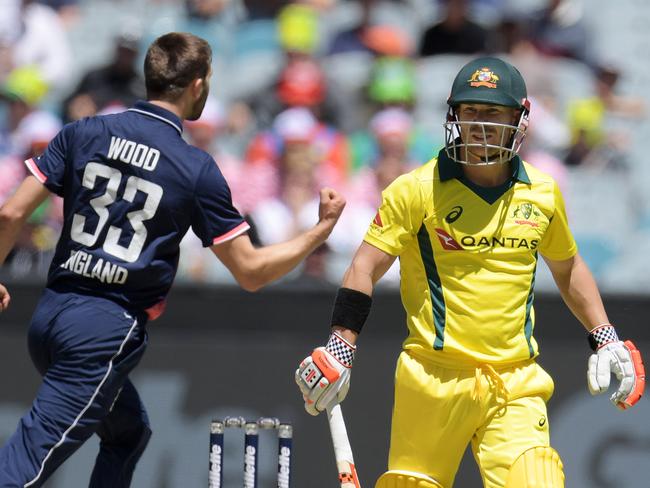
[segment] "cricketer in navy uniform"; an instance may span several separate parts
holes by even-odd
[[[249,226],[231,203],[230,190],[215,161],[208,154],[187,144],[182,138],[182,120],[199,118],[209,91],[211,53],[206,41],[190,34],[172,33],[159,37],[148,49],[144,67],[148,102],[141,101],[124,113],[87,118],[68,125],[53,139],[42,156],[25,161],[31,174],[0,210],[0,264],[6,258],[26,217],[52,192],[64,198],[64,224],[48,276],[47,285],[34,314],[28,335],[29,354],[44,379],[29,412],[20,420],[17,430],[0,451],[0,487],[38,487],[95,432],[102,440],[90,482],[91,487],[127,487],[151,434],[147,413],[128,375],[141,359],[147,344],[146,322],[159,315],[177,268],[180,241],[190,227],[229,269],[243,288],[253,291],[288,272],[327,238],[346,204],[334,190],[322,189],[318,225],[288,242],[255,249],[246,232]],[[7,308],[10,298],[6,288],[0,284],[0,310]]]

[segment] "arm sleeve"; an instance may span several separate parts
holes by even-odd
[[[421,201],[421,194],[417,179],[411,173],[400,176],[382,192],[382,203],[364,238],[366,242],[391,255],[399,256],[417,233],[422,222],[423,218],[424,207]]]
[[[64,179],[69,150],[75,129],[75,124],[67,124],[51,141],[42,155],[25,161],[26,166],[31,173],[33,175],[52,192],[59,196],[63,196],[64,188]]]
[[[195,191],[195,206],[191,221],[191,225],[194,232],[201,240],[204,247],[222,243],[235,237],[248,230],[249,226],[232,204],[231,192],[225,179],[214,161],[211,157],[200,174]]]
[[[557,184],[554,181],[554,197],[555,209],[548,226],[539,246],[539,252],[544,256],[552,260],[564,260],[569,259],[577,253],[577,245],[569,228],[564,202],[562,195]]]

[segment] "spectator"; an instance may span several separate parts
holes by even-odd
[[[186,138],[190,144],[208,153],[219,163],[219,158],[217,157],[219,153],[218,137],[225,124],[225,114],[223,105],[217,100],[210,95],[207,100],[203,111],[200,117],[196,120],[185,120],[184,125]],[[229,181],[229,186],[232,188]]]
[[[613,64],[601,63],[595,69],[595,83],[596,95],[603,103],[606,109],[610,115],[633,119],[644,118],[646,114],[646,109],[644,100],[641,97],[621,95],[617,93],[616,89],[621,73]]]
[[[219,15],[231,2],[231,0],[185,0],[188,16],[193,19],[205,20],[209,20]]]
[[[258,126],[263,129],[270,127],[273,120],[281,112],[288,108],[295,107],[308,107],[318,119],[335,126],[339,127],[339,116],[338,103],[334,96],[327,88],[327,83],[322,69],[314,59],[305,56],[301,58],[295,57],[289,59],[277,79],[267,90],[263,90],[250,101],[251,108],[256,118]]]
[[[555,104],[544,97],[529,97],[530,103],[530,125],[527,131],[527,141],[524,152],[540,151],[549,152],[554,155],[559,156],[564,156],[570,144],[570,130],[566,123],[555,112]]]
[[[12,44],[21,36],[22,26],[21,16],[22,14],[22,0],[6,0],[2,2],[2,15],[0,15],[0,44],[4,49],[9,50]],[[9,64],[3,67],[2,73],[3,77],[12,69],[13,64],[10,51],[8,57]]]
[[[308,141],[309,150],[313,153],[309,160],[314,162],[316,178],[319,184],[335,188],[341,188],[347,180],[349,168],[349,150],[347,140],[344,135],[332,127],[317,120],[311,111],[303,107],[295,107],[286,110],[278,115],[274,121],[271,130],[263,131],[254,138],[249,147],[245,159],[245,175],[250,196],[245,198],[253,211],[262,200],[279,197],[281,190],[281,176],[282,162],[286,155],[286,144],[294,141],[301,142]]]
[[[368,132],[374,143],[374,152],[359,170],[351,176],[347,191],[348,207],[337,224],[338,229],[330,235],[328,243],[330,249],[329,264],[332,268],[328,278],[334,282],[338,280],[342,265],[356,249],[359,241],[363,236],[366,228],[374,217],[381,202],[381,193],[396,178],[426,161],[412,159],[409,146],[413,139],[415,125],[409,113],[399,108],[388,108],[377,113],[370,122]],[[399,266],[393,265],[387,274],[385,285],[394,286],[399,283]]]
[[[568,170],[562,158],[566,155],[569,146],[570,136],[568,126],[558,117],[554,113],[551,107],[547,106],[543,99],[529,97],[530,102],[529,123],[526,133],[526,143],[520,150],[520,157],[531,165],[552,176],[565,196],[565,206],[569,207],[568,203],[570,194],[568,186],[569,182]]]
[[[594,62],[594,55],[592,51],[592,41],[590,37],[590,33],[584,20],[582,7],[577,0],[548,0],[546,6],[532,15],[527,31],[531,41],[538,51],[548,56],[565,57],[581,61],[592,66]]]
[[[185,3],[186,17],[177,29],[192,32],[197,31],[206,35],[213,50],[213,55],[225,55],[224,49],[228,43],[228,36],[232,35],[234,29],[246,19],[246,12],[243,3],[239,0],[180,0],[182,1],[172,0],[172,3]]]
[[[296,129],[293,134],[285,134],[285,142],[279,163],[278,174],[279,183],[278,194],[261,202],[256,207],[251,216],[253,221],[256,225],[261,242],[265,245],[274,244],[298,235],[305,225],[309,225],[314,216],[308,216],[306,208],[308,204],[318,198],[316,190],[316,173],[317,163],[314,152],[311,147],[310,134]],[[310,222],[304,222],[306,216]]]
[[[313,218],[317,213],[310,215],[318,208],[319,200],[317,185],[322,183],[318,176],[323,170],[315,145],[314,132],[317,127],[317,122],[306,109],[294,108],[280,114],[274,124],[274,131],[281,137],[283,142],[280,151],[276,174],[277,192],[257,204],[249,217],[255,228],[261,245],[275,244],[294,237],[313,224]],[[328,246],[321,246],[314,256],[305,261],[298,274],[293,273],[292,278],[296,279],[321,281],[325,279],[326,258],[329,251]]]
[[[221,137],[226,126],[227,122],[225,109],[221,103],[210,96],[207,101],[200,118],[194,121],[184,121],[185,133],[189,143],[211,155],[216,162],[230,187],[234,206],[245,216],[247,210],[246,205],[240,199],[245,193],[248,184],[242,175],[243,163],[240,159],[223,148],[221,142]]]
[[[358,51],[371,53],[369,47],[363,42],[362,37],[364,32],[370,25],[370,16],[372,8],[375,4],[377,0],[360,0],[361,12],[361,18],[359,22],[350,29],[340,32],[334,36],[327,50],[327,55],[333,55],[348,52],[353,52]]]
[[[244,6],[247,12],[247,16],[249,20],[264,19],[272,19],[277,17],[283,6],[287,3],[286,0],[243,0]]]
[[[540,103],[552,112],[556,111],[554,105],[558,97],[557,76],[553,69],[549,69],[549,57],[538,51],[532,42],[527,32],[528,20],[517,16],[510,16],[503,19],[493,31],[489,47],[492,52],[507,54],[509,58],[518,68],[527,81],[528,92],[535,97],[534,107],[539,107]]]
[[[268,129],[276,116],[285,109],[298,106],[307,107],[321,120],[338,128],[341,124],[341,102],[332,91],[328,90],[324,73],[314,55],[319,43],[317,11],[311,5],[292,3],[283,8],[278,19],[278,36],[285,60],[277,76],[266,88],[261,90],[248,100],[248,105],[255,116],[258,128]]]
[[[4,54],[9,64],[8,68],[36,65],[40,70],[44,79],[51,88],[58,90],[66,86],[69,81],[72,57],[66,32],[61,20],[53,9],[30,0],[10,0],[7,13],[9,17],[2,27],[0,34],[0,42],[3,46]]]
[[[301,58],[304,56],[310,57],[316,52],[319,47],[320,37],[318,22],[318,17],[316,9],[310,5],[303,3],[291,3],[282,8],[278,15],[277,22],[278,37],[280,45],[290,59],[295,56]]]
[[[369,130],[357,131],[350,136],[350,143],[352,162],[352,169],[354,173],[361,171],[368,167],[373,167],[378,160],[385,156],[396,157],[407,162],[412,165],[422,164],[431,158],[436,148],[434,141],[422,129],[417,126],[409,113],[402,108],[388,108],[378,112],[370,121]]]
[[[409,151],[409,144],[413,134],[414,122],[408,112],[398,108],[388,108],[377,113],[370,122],[368,132],[375,144],[374,152],[355,173],[351,182],[349,201],[365,205],[375,209],[381,201],[381,191],[398,176],[413,169],[426,161],[413,159]]]
[[[328,89],[325,75],[315,55],[321,42],[321,38],[318,23],[318,11],[312,4],[299,2],[287,5],[281,12],[278,19],[278,38],[285,57],[285,62],[278,75],[269,88],[253,98],[250,105],[257,117],[258,125],[264,129],[269,127],[274,117],[287,108],[298,106],[309,107],[320,120],[340,128],[344,122],[341,116],[343,103],[337,93]]]
[[[415,106],[416,98],[415,76],[413,63],[410,59],[394,57],[380,57],[375,60],[372,71],[367,93],[369,104],[358,112],[363,112],[366,119],[365,127],[369,127],[369,120],[383,110],[392,115],[403,113],[409,119],[411,128],[409,132],[407,153],[410,160],[424,163],[434,155],[436,147],[442,142],[436,140],[419,126],[412,121],[411,114]],[[356,171],[374,161],[379,151],[375,132],[365,129],[353,132],[350,138],[352,165],[352,171]],[[385,109],[400,109],[391,112]]]
[[[275,244],[294,237],[313,225],[314,215],[308,214],[318,208],[319,198],[317,188],[318,181],[316,176],[317,164],[309,136],[306,132],[293,128],[291,134],[287,134],[280,162],[279,181],[279,194],[260,203],[250,217],[262,245]],[[325,265],[329,247],[323,244],[319,249],[315,256],[305,261],[298,274],[291,277],[322,281],[325,277]]]
[[[361,36],[361,40],[371,53],[377,56],[386,56],[407,57],[413,55],[414,49],[413,43],[406,33],[402,32],[398,27],[387,25],[376,25],[367,27]]]
[[[38,68],[34,67],[17,68],[11,72],[0,89],[0,97],[7,108],[7,115],[0,139],[0,148],[1,153],[24,158],[38,152],[38,148],[33,147],[35,135],[47,134],[46,140],[39,140],[38,143],[49,143],[49,136],[55,135],[61,127],[61,121],[50,113],[37,107],[47,92],[48,88]]]
[[[595,93],[593,97],[575,100],[570,103],[568,110],[568,123],[571,130],[571,146],[565,162],[570,165],[588,165],[594,167],[605,167],[609,166],[615,169],[623,169],[627,166],[626,157],[626,152],[631,142],[629,136],[624,132],[608,129],[607,124],[608,119],[614,117],[639,119],[645,116],[645,107],[643,101],[636,97],[623,96],[616,94],[615,87],[619,78],[619,72],[614,68],[607,66],[599,66],[595,72]]]
[[[58,133],[62,126],[61,121],[49,112],[39,109],[38,104],[47,91],[47,86],[42,78],[38,69],[34,67],[24,67],[13,70],[0,88],[0,99],[7,108],[6,125],[3,129],[0,157],[0,204],[8,199],[17,188],[26,175],[24,160],[42,154],[50,140]],[[41,205],[24,226],[18,239],[16,249],[10,258],[12,274],[17,276],[40,275],[46,271],[50,259],[62,224],[62,200],[57,197],[51,197]]]
[[[281,113],[273,124],[273,130],[282,141],[276,172],[273,179],[277,182],[277,191],[258,202],[250,216],[250,220],[256,229],[261,245],[272,244],[297,235],[302,230],[312,225],[314,212],[319,202],[316,185],[332,178],[332,168],[322,161],[318,146],[324,142],[319,133],[319,125],[310,112],[299,108],[294,108]],[[354,235],[366,225],[374,209],[370,211],[365,207],[351,208],[343,231],[330,235],[330,240],[334,245],[321,246],[315,254],[304,262],[299,274],[293,274],[291,279],[298,279],[302,282],[321,282],[330,278],[329,262],[333,252],[352,253],[347,235],[351,229]],[[345,183],[338,178],[334,188],[341,188]]]
[[[128,107],[145,96],[144,83],[140,76],[135,68],[135,62],[139,54],[139,36],[131,32],[121,34],[115,39],[113,57],[107,65],[91,70],[84,75],[75,90],[64,102],[64,110],[66,121],[72,121],[94,115],[109,105],[118,104]]]
[[[66,29],[71,28],[80,18],[79,0],[37,0],[38,2],[51,8],[57,12],[62,21],[62,22]]]
[[[405,33],[393,26],[372,24],[372,10],[377,4],[377,0],[360,0],[362,12],[360,22],[348,30],[338,33],[331,42],[327,52],[328,56],[348,52],[366,52],[373,55],[402,56],[410,56],[413,52],[413,43]]]
[[[481,26],[471,21],[468,17],[468,11],[467,0],[446,0],[446,13],[443,19],[426,30],[421,40],[419,51],[420,56],[430,56],[440,54],[475,54],[485,51],[487,44],[487,31]]]
[[[410,59],[402,57],[386,57],[378,57],[373,64],[368,89],[368,98],[378,107],[382,108],[398,106],[407,110],[412,110],[416,101],[415,70],[413,63]]]
[[[565,208],[570,209],[569,173],[567,168],[563,161],[549,151],[540,148],[536,149],[526,149],[521,155],[524,160],[541,171],[551,176],[557,183],[561,191],[566,192],[565,203]]]

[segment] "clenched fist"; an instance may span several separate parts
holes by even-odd
[[[322,188],[320,192],[319,217],[319,221],[327,225],[330,231],[335,225],[342,213],[346,203],[345,199],[335,190],[330,188]]]
[[[0,312],[1,312],[7,309],[9,305],[10,301],[10,295],[6,287],[1,284],[0,285]]]

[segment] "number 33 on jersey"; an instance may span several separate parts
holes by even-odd
[[[231,203],[230,191],[215,161],[206,153],[187,144],[183,139],[180,119],[170,112],[146,102],[138,102],[133,108],[123,113],[81,120],[66,126],[50,144],[42,156],[26,161],[28,170],[51,191],[65,198],[64,225],[48,277],[48,286],[63,289],[71,287],[141,308],[148,308],[162,301],[170,288],[176,269],[180,241],[190,226],[206,247],[234,237],[250,228]]]

